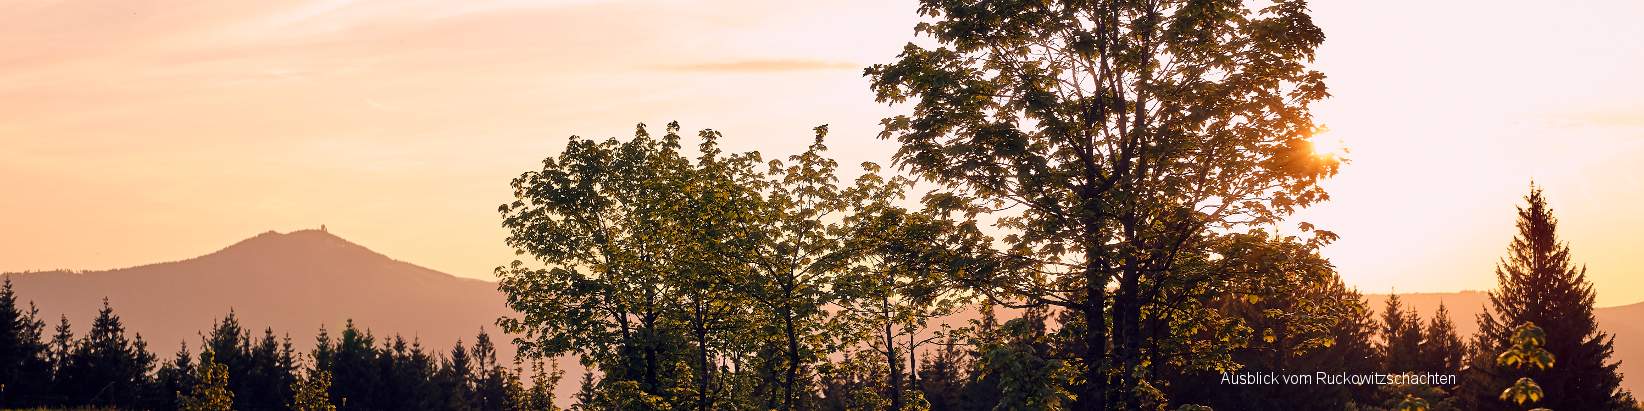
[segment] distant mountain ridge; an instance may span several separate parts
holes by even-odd
[[[397,333],[410,341],[417,339],[428,352],[447,352],[459,338],[467,347],[483,326],[499,344],[499,354],[512,354],[510,339],[493,325],[498,317],[513,315],[494,282],[458,277],[391,258],[321,230],[300,230],[287,233],[265,232],[209,254],[185,260],[103,271],[49,271],[0,274],[11,280],[20,303],[32,300],[51,333],[60,315],[67,316],[77,339],[86,332],[106,296],[130,335],[140,333],[150,350],[166,360],[185,341],[192,353],[199,353],[200,337],[233,309],[240,323],[258,339],[269,326],[279,336],[289,335],[295,349],[304,354],[311,349],[322,324],[335,338],[348,319],[374,334],[379,345]],[[1644,395],[1644,303],[1594,309],[1600,329],[1615,336],[1615,359],[1622,360],[1623,388]],[[1475,319],[1488,302],[1480,290],[1449,293],[1399,293],[1405,305],[1417,311],[1424,321],[1431,319],[1441,300],[1449,310],[1464,342],[1478,329]],[[1377,313],[1384,308],[1387,294],[1365,294],[1370,309]],[[561,390],[574,390],[575,384],[562,384]]]
[[[1614,336],[1614,355],[1612,359],[1621,361],[1620,371],[1623,375],[1622,388],[1632,391],[1636,395],[1644,395],[1644,302],[1627,305],[1595,308],[1594,313],[1599,330]],[[1457,332],[1464,342],[1470,342],[1473,334],[1478,330],[1477,316],[1487,309],[1489,302],[1487,294],[1481,291],[1469,290],[1451,293],[1402,293],[1398,294],[1403,305],[1418,312],[1424,324],[1432,319],[1440,303],[1444,304],[1457,328]],[[1364,294],[1369,307],[1379,321],[1381,311],[1386,307],[1387,294]]]
[[[289,335],[299,353],[311,349],[322,324],[334,338],[350,318],[358,328],[369,329],[380,343],[398,333],[408,341],[417,340],[428,351],[447,351],[459,338],[468,345],[483,326],[498,342],[510,341],[493,324],[498,317],[512,314],[494,282],[462,278],[387,257],[322,230],[301,230],[283,234],[271,230],[203,256],[185,260],[103,271],[70,272],[66,271],[7,273],[20,301],[33,301],[49,328],[57,325],[59,315],[66,315],[77,338],[87,330],[106,296],[129,334],[140,333],[152,351],[167,359],[183,341],[197,354],[201,332],[208,331],[232,309],[239,321],[258,338],[270,326],[278,337]]]

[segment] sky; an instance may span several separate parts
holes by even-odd
[[[893,61],[905,43],[934,44],[914,35],[917,1],[618,1],[272,0],[260,2],[5,0],[0,12],[0,272],[61,269],[101,270],[192,258],[263,232],[327,227],[332,233],[395,258],[463,277],[492,279],[493,269],[518,258],[506,245],[496,206],[512,200],[508,181],[558,153],[570,136],[628,138],[640,122],[657,131],[673,120],[689,131],[711,128],[723,132],[726,151],[758,150],[771,159],[797,153],[812,140],[812,126],[830,125],[829,152],[843,164],[889,163],[895,142],[876,139],[879,120],[911,109],[875,103],[861,67]],[[1514,234],[1514,213],[1533,180],[1545,189],[1576,262],[1586,266],[1600,307],[1644,302],[1644,178],[1644,51],[1641,1],[1315,1],[1312,16],[1328,37],[1311,68],[1324,72],[1333,97],[1314,106],[1313,114],[1348,151],[1352,163],[1325,184],[1334,199],[1291,217],[1342,235],[1325,252],[1348,283],[1370,293],[1481,290],[1495,286],[1494,269]]]

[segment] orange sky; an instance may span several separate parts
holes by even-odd
[[[916,24],[914,1],[260,1],[256,2],[12,0],[0,3],[0,232],[0,271],[116,268],[199,256],[261,232],[327,226],[333,233],[393,257],[461,276],[490,278],[491,269],[515,258],[504,245],[495,206],[510,200],[508,180],[557,152],[569,135],[628,137],[635,122],[722,130],[730,150],[759,150],[774,158],[801,151],[815,125],[831,124],[833,153],[844,164],[887,160],[895,144],[875,139],[878,119],[906,109],[875,104],[859,68],[892,61]],[[1327,252],[1349,281],[1367,292],[1446,291],[1494,287],[1492,268],[1514,233],[1513,212],[1532,177],[1545,186],[1577,261],[1587,263],[1602,307],[1644,301],[1644,241],[1628,235],[1644,231],[1644,81],[1641,77],[1644,3],[1634,2],[1441,1],[1316,1],[1313,16],[1329,37],[1314,67],[1327,73],[1333,96],[1314,111],[1352,151],[1353,163],[1328,185],[1336,199],[1298,216],[1344,237]]]

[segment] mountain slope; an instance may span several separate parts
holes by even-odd
[[[377,336],[379,343],[395,334],[420,341],[425,349],[445,352],[460,338],[468,345],[483,326],[499,342],[508,340],[492,325],[498,317],[511,314],[494,282],[457,277],[390,258],[321,230],[303,230],[282,234],[270,231],[245,240],[214,253],[187,260],[104,271],[7,273],[20,300],[33,301],[50,326],[55,326],[59,315],[66,315],[77,337],[87,330],[105,296],[130,333],[139,332],[152,350],[165,358],[176,351],[180,341],[188,343],[191,352],[198,352],[201,332],[207,331],[232,309],[243,327],[253,330],[253,338],[260,338],[264,329],[271,326],[278,337],[288,333],[300,353],[310,349],[322,324],[335,338],[348,319]]]

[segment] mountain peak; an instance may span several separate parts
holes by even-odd
[[[511,314],[495,283],[458,277],[388,257],[322,229],[306,229],[282,233],[274,231],[263,232],[212,253],[185,260],[103,271],[19,273],[8,274],[20,299],[36,302],[44,318],[66,315],[78,329],[89,323],[105,297],[126,323],[128,332],[138,332],[158,346],[197,341],[199,331],[209,330],[214,321],[232,310],[248,330],[272,327],[277,334],[289,333],[300,350],[312,345],[312,335],[322,324],[337,330],[349,319],[384,336],[396,333],[419,338],[427,346],[447,346],[462,337],[472,338],[476,328],[494,323],[498,317]]]
[[[312,265],[316,264],[329,265],[357,266],[363,264],[379,264],[398,263],[418,269],[413,271],[433,271],[396,260],[323,230],[305,229],[282,234],[276,231],[268,231],[246,239],[213,253],[199,257],[193,260],[229,260],[250,263],[262,263]]]

